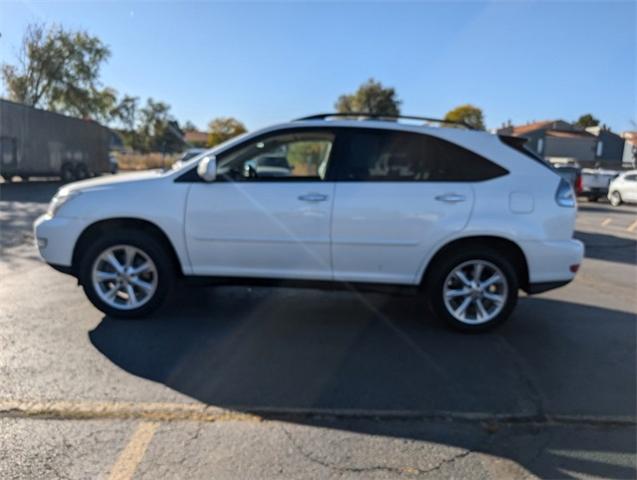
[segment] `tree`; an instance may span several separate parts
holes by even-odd
[[[135,150],[141,150],[142,148],[137,130],[140,115],[139,110],[139,98],[127,95],[124,96],[112,111],[113,118],[119,122],[123,128],[121,134],[125,144]]]
[[[485,130],[485,126],[483,113],[481,109],[470,104],[464,104],[453,109],[446,113],[444,120],[452,122],[462,122],[478,130]]]
[[[208,129],[209,133],[208,140],[208,146],[212,147],[241,134],[247,131],[243,123],[232,117],[219,117],[212,120],[209,124]]]
[[[137,133],[139,140],[140,151],[159,151],[164,153],[177,151],[181,149],[183,145],[183,132],[181,131],[177,122],[170,114],[170,106],[166,103],[148,98],[146,104],[140,111],[140,121]]]
[[[385,87],[380,83],[371,78],[361,85],[355,93],[342,95],[338,99],[335,105],[336,110],[340,113],[358,112],[379,115],[395,116],[400,114],[400,108],[401,100],[398,99],[395,89],[390,87]]]
[[[196,125],[192,122],[188,120],[184,123],[182,128],[184,132],[196,131],[197,129]]]
[[[100,120],[107,120],[116,104],[116,91],[110,88],[102,88],[99,81],[101,65],[110,57],[110,50],[97,38],[83,31],[66,30],[59,26],[46,27],[39,24],[32,24],[26,30],[16,65],[2,64],[2,74],[10,99],[30,105],[85,118],[94,118]]]
[[[599,119],[595,118],[591,113],[587,114],[581,115],[575,123],[575,127],[576,126],[583,128],[598,126],[600,122]]]

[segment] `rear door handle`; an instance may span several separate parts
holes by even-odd
[[[300,195],[298,198],[299,200],[309,202],[317,202],[326,201],[328,198],[328,196],[324,194],[316,193],[307,193],[309,194]]]
[[[462,202],[466,200],[466,196],[464,195],[452,193],[447,193],[449,194],[444,194],[436,196],[435,200],[447,203],[457,203]]]

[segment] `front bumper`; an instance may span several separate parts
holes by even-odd
[[[39,217],[34,223],[34,231],[35,243],[43,260],[50,264],[60,268],[68,267],[72,266],[73,253],[74,247],[79,236],[86,226],[84,221],[76,218],[53,217],[46,214]]]

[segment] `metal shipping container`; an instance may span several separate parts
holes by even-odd
[[[109,152],[111,133],[109,129],[92,120],[84,120],[55,113],[0,99],[0,175],[6,179],[16,176],[26,177],[33,176],[58,176],[67,181],[78,179],[110,171]]]

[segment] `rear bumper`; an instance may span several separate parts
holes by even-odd
[[[551,290],[559,288],[566,285],[573,280],[568,280],[566,281],[547,282],[535,283],[529,284],[527,288],[525,289],[526,293],[531,294],[537,294]]]
[[[574,239],[562,240],[530,241],[520,243],[527,259],[529,275],[529,290],[535,285],[536,293],[560,286],[572,281],[584,255],[584,245],[581,241]]]

